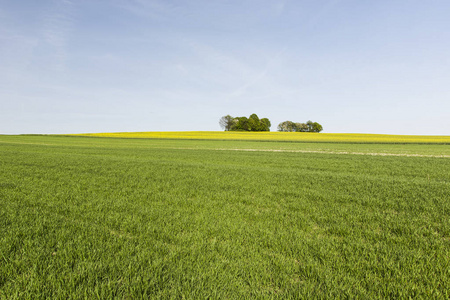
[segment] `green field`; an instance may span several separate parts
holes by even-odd
[[[349,298],[370,299],[401,298],[450,299],[450,144],[401,144],[208,140],[140,139],[46,136],[0,136],[0,299],[35,298],[39,299],[94,298],[256,299],[315,299]]]

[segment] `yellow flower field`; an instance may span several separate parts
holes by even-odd
[[[372,143],[419,143],[442,144],[450,144],[450,136],[428,136],[406,135],[361,134],[335,133],[309,133],[287,132],[242,132],[230,131],[226,132],[222,131],[178,131],[176,132],[129,132],[107,133],[96,133],[74,134],[74,136],[108,137],[119,138],[137,138],[160,139],[191,139],[214,140],[242,140],[275,141],[310,142],[317,142]]]

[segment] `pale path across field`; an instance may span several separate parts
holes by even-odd
[[[434,155],[412,154],[390,153],[374,153],[352,152],[340,152],[330,151],[308,150],[294,150],[272,149],[236,149],[218,148],[213,149],[209,149],[207,150],[228,151],[238,151],[261,152],[278,152],[301,153],[311,153],[328,154],[351,155],[358,155],[381,156],[388,156],[411,157],[424,157],[445,158],[450,158],[450,155]],[[196,150],[196,148],[170,148],[173,149]],[[205,148],[201,150],[206,150]]]

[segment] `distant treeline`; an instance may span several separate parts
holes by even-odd
[[[298,123],[290,121],[286,121],[282,122],[278,125],[278,131],[283,132],[321,132],[323,129],[322,125],[316,122],[313,122],[309,120],[305,123]]]
[[[245,117],[233,117],[229,115],[223,116],[219,121],[220,126],[226,131],[270,131],[271,123],[268,118],[264,118],[260,119],[256,114],[252,114],[249,118]],[[322,125],[316,122],[309,121],[305,123],[298,123],[290,121],[285,121],[279,124],[277,130],[283,132],[321,132],[323,129]]]
[[[266,118],[260,119],[256,114],[252,114],[249,118],[245,117],[233,117],[229,115],[224,116],[220,119],[219,123],[222,128],[226,131],[270,131],[271,122]]]

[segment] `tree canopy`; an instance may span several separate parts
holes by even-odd
[[[305,123],[297,123],[290,121],[285,121],[280,123],[277,127],[278,131],[285,132],[321,132],[323,129],[322,125],[316,122],[313,122],[310,120]]]
[[[231,129],[234,123],[234,118],[232,116],[228,115],[224,116],[219,120],[219,122],[220,126],[226,131],[232,130]]]
[[[270,131],[271,124],[268,118],[264,118],[260,119],[256,114],[253,114],[248,118],[244,116],[242,117],[233,117],[229,115],[223,116],[219,121],[220,126],[226,131]]]

